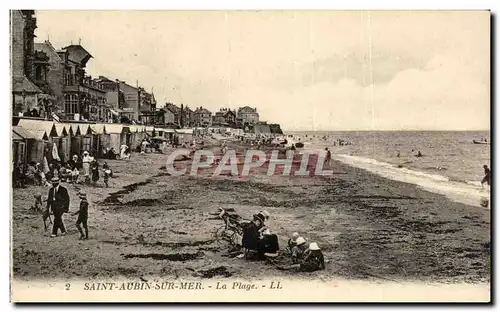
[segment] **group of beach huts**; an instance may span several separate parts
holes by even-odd
[[[145,138],[163,138],[167,140],[173,140],[175,136],[181,142],[191,142],[193,129],[170,129],[158,128],[153,126],[122,124],[103,123],[61,122],[33,119],[18,119],[13,121],[12,130],[13,162],[16,164],[34,162],[42,162],[45,156],[49,162],[54,159],[64,162],[69,161],[74,154],[81,155],[86,150],[93,156],[99,158],[108,150],[113,149],[119,154],[121,144],[125,144],[132,150],[136,149]]]

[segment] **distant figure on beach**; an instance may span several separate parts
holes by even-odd
[[[400,156],[400,152],[398,150],[397,155],[398,159]]]
[[[329,167],[330,167],[331,159],[331,153],[329,149],[327,148],[325,148],[326,152],[325,164]]]
[[[417,157],[422,157],[423,156],[421,152],[419,150],[416,156]]]
[[[483,166],[485,175],[481,182],[481,185],[484,189],[484,183],[487,183],[489,187],[491,184],[491,172],[490,167],[489,169],[487,165],[485,165]]]

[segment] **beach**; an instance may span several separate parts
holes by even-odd
[[[29,212],[36,191],[46,196],[48,188],[31,186],[13,190],[12,211],[12,227],[13,273],[16,280],[136,278],[238,278],[256,280],[268,277],[313,279],[324,281],[340,279],[377,281],[459,283],[490,283],[490,210],[454,201],[443,195],[425,190],[413,184],[392,180],[336,160],[332,162],[333,176],[266,176],[266,167],[253,170],[248,178],[226,175],[212,177],[213,169],[200,169],[198,176],[170,176],[164,168],[168,154],[133,154],[130,161],[108,161],[116,176],[110,180],[110,187],[104,189],[101,176],[98,187],[79,186],[89,198],[89,241],[79,241],[75,217],[65,213],[64,218],[68,233],[65,237],[49,238],[50,231],[44,232],[41,216]],[[271,215],[268,225],[278,236],[282,250],[292,232],[298,232],[321,247],[328,262],[324,271],[305,273],[278,270],[270,264],[233,258],[214,238],[214,232],[224,224],[215,214],[219,207],[232,208],[241,216],[247,218],[262,210],[268,210]],[[70,213],[79,209],[75,186],[64,183],[71,197]],[[230,148],[242,150],[248,147],[232,142]],[[188,166],[189,160],[177,163]]]

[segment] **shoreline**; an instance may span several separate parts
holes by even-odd
[[[451,180],[448,177],[431,174],[423,171],[405,168],[399,168],[393,164],[381,162],[374,159],[369,163],[367,158],[353,156],[342,154],[333,154],[332,158],[345,164],[351,166],[368,171],[372,173],[388,179],[405,183],[409,183],[433,193],[447,196],[450,200],[472,206],[484,209],[491,209],[490,206],[486,207],[481,207],[481,200],[486,199],[489,201],[490,195],[489,185],[484,190],[474,184],[468,183],[463,183]]]

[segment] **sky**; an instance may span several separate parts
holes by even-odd
[[[262,120],[278,123],[286,130],[490,130],[490,16],[488,11],[212,11],[37,11],[37,43],[49,39],[56,49],[80,42],[94,57],[87,65],[87,72],[94,76],[103,75],[109,78],[124,80],[133,85],[138,81],[146,90],[153,91],[160,107],[166,102],[187,105],[192,108],[203,107],[215,112],[221,108],[256,107]]]

